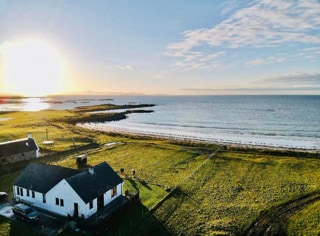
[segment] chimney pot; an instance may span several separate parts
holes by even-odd
[[[91,175],[95,174],[94,173],[94,170],[92,166],[90,166],[88,170]]]

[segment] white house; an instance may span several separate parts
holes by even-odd
[[[86,170],[82,171],[58,166],[35,163],[30,163],[23,171],[13,184],[13,191],[15,200],[21,202],[27,202],[34,206],[38,207],[63,216],[68,216],[81,217],[86,219],[109,204],[120,196],[122,197],[123,181],[113,169],[105,162],[104,162]]]

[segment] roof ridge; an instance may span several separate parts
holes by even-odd
[[[91,174],[88,169],[82,171],[76,174],[65,179],[68,183],[78,194],[82,200],[86,203],[115,186],[123,181],[108,163],[104,161],[92,167],[94,172],[95,173]]]
[[[54,168],[67,169],[69,170],[81,172],[80,170],[75,169],[63,166],[56,165],[52,164],[48,163],[50,164],[39,162],[30,162],[29,165],[31,164],[34,165],[38,165],[49,166]]]
[[[3,145],[17,142],[26,141],[30,138],[21,138],[23,139],[9,140],[11,141],[0,142],[0,145]],[[35,140],[32,138],[31,138],[31,139]]]

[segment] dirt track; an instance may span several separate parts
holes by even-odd
[[[245,236],[266,236],[283,235],[287,235],[287,229],[288,219],[294,214],[301,210],[308,205],[319,200],[320,200],[320,192],[314,192],[288,202],[278,206],[273,207],[268,210],[261,212],[260,216],[248,227],[242,235]]]

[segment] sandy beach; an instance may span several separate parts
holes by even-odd
[[[154,130],[143,130],[136,127],[122,127],[115,122],[109,122],[107,123],[92,123],[76,124],[79,126],[84,128],[96,130],[109,133],[113,133],[138,136],[147,137],[151,137],[171,140],[182,141],[188,141],[195,142],[216,144],[225,146],[229,146],[247,148],[264,148],[276,150],[287,150],[304,151],[311,152],[320,153],[320,149],[315,146],[312,142],[297,140],[286,140],[262,138],[263,139],[255,139],[254,137],[228,136],[219,136],[219,134],[213,135],[215,134],[199,136],[194,135],[194,133],[182,132],[173,132],[165,129],[156,131]]]

